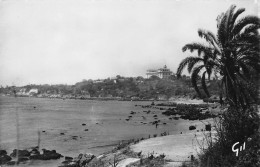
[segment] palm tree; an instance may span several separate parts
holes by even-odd
[[[198,51],[198,57],[188,57],[183,60],[178,67],[177,74],[181,74],[185,66],[188,66],[188,72],[192,74],[192,82],[195,89],[199,94],[198,88],[196,83],[199,73],[202,72],[202,86],[206,93],[205,76],[206,74],[209,78],[213,74],[221,80],[220,87],[223,90],[230,105],[241,106],[248,106],[251,100],[256,100],[255,89],[251,89],[250,87],[254,86],[253,81],[260,70],[259,46],[260,40],[258,31],[260,27],[260,19],[256,16],[248,16],[238,19],[238,16],[246,10],[243,7],[235,11],[236,6],[232,5],[227,11],[226,13],[222,13],[217,19],[217,35],[215,36],[212,32],[200,29],[198,33],[200,37],[205,39],[208,45],[204,45],[200,43],[196,43],[186,44],[182,49],[183,51],[190,50],[191,52]]]

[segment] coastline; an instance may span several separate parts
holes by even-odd
[[[181,133],[173,134],[162,136],[148,138],[134,139],[124,141],[111,150],[96,156],[89,164],[90,166],[102,163],[105,166],[110,163],[116,158],[119,167],[133,166],[138,165],[142,162],[139,161],[151,161],[156,164],[165,167],[169,166],[174,167],[181,166],[183,162],[192,162],[191,157],[197,158],[197,156],[200,151],[201,144],[203,139],[203,135],[206,135],[212,132],[205,132],[193,130],[186,130]],[[192,121],[192,124],[196,124],[198,129],[204,129],[204,123],[200,121]],[[63,165],[58,167],[69,167],[75,163],[75,161],[70,161],[70,163]],[[189,126],[183,123],[184,128]],[[149,158],[153,155],[153,161]],[[212,120],[207,120],[207,121],[212,123]],[[206,146],[204,144],[204,149]],[[78,158],[75,157],[74,160]]]
[[[126,158],[135,158],[131,160],[136,160],[137,156],[135,151],[130,149],[130,145],[134,145],[140,143],[151,140],[155,140],[155,141],[163,139],[163,141],[167,139],[167,136],[175,136],[175,137],[180,135],[180,133],[186,134],[186,131],[190,133],[189,126],[194,125],[196,125],[196,121],[184,120],[180,119],[179,121],[169,118],[176,118],[171,116],[166,116],[162,114],[164,110],[168,110],[173,107],[171,106],[161,106],[157,101],[157,104],[155,105],[145,103],[142,105],[135,105],[136,109],[132,108],[133,110],[134,111],[128,110],[125,116],[120,118],[122,118],[121,122],[126,126],[129,124],[133,125],[133,127],[139,126],[146,127],[153,127],[151,130],[153,129],[155,131],[149,131],[149,134],[151,134],[151,137],[145,134],[145,138],[141,137],[138,140],[138,136],[134,137],[135,139],[124,140],[120,145],[116,146],[116,150],[112,149],[112,151],[108,151],[100,155],[114,156],[115,152],[115,151],[119,151],[118,148],[122,146],[121,144],[123,144],[129,142],[125,147],[129,147],[127,152],[128,156],[124,156],[119,159],[124,163],[133,162]],[[161,133],[163,129],[164,130],[168,130],[163,128],[171,127],[172,126],[174,127],[174,131],[170,131],[170,135],[168,131],[163,131],[166,133]],[[160,124],[158,130],[153,123],[156,120],[161,120]],[[35,110],[33,106],[32,105],[32,109],[27,113],[30,114],[30,115],[35,112],[35,114],[38,112],[33,110]],[[77,128],[81,127],[82,131],[86,128],[85,125],[77,124]],[[79,138],[75,142],[73,138],[72,137],[72,142],[76,143],[80,142],[80,136],[82,135],[76,134]],[[126,116],[132,116],[134,120],[127,121],[124,119],[128,117]],[[59,131],[57,131],[58,138],[62,138],[67,136],[67,132],[65,136],[63,135],[59,135]],[[100,122],[101,124],[96,125],[96,122],[92,122],[95,127],[98,127],[103,124]],[[141,115],[142,116],[146,116],[146,120],[142,119]],[[72,134],[68,133],[68,137],[75,134]],[[50,147],[47,149],[55,149],[57,148]],[[85,153],[82,148],[80,153]],[[92,129],[90,129],[90,132],[83,132],[88,134],[90,133]],[[150,149],[150,153],[154,151],[154,150]],[[68,156],[70,154],[64,154],[64,156]],[[58,153],[59,152],[61,151],[57,149]],[[62,103],[63,106],[66,103]],[[45,135],[48,134],[48,129],[47,132]],[[144,124],[146,121],[147,125]],[[140,121],[144,121],[142,122],[140,124]],[[161,135],[163,137],[158,137]],[[111,133],[113,132],[115,131],[111,131]],[[199,129],[199,127],[196,128]],[[77,152],[76,155],[78,155]],[[134,107],[133,103],[132,104]],[[130,113],[128,112],[131,111]],[[102,147],[104,146],[99,146]],[[130,155],[128,154],[131,153]],[[95,154],[98,155],[100,154]]]
[[[158,136],[151,137],[147,138],[137,139],[128,140],[126,145],[121,148],[120,144],[112,150],[97,156],[98,161],[105,163],[109,163],[113,157],[117,157],[118,167],[136,166],[142,163],[142,161],[148,160],[149,163],[154,162],[157,166],[168,167],[175,167],[181,166],[184,162],[188,163],[192,162],[194,158],[197,158],[200,152],[202,147],[205,148],[207,147],[203,142],[205,135],[212,134],[216,133],[213,131],[206,131],[205,126],[207,124],[214,124],[213,119],[211,118],[202,121],[200,120],[191,120],[187,122],[181,122],[182,130],[174,133],[175,134],[169,134]],[[188,130],[189,125],[195,125],[197,130]],[[184,104],[202,104],[197,101],[195,103],[191,103],[187,102]],[[217,111],[215,109],[211,108],[211,112]],[[153,155],[154,160],[149,159]],[[94,160],[93,164],[95,164],[97,160]],[[66,165],[61,167],[67,167]]]

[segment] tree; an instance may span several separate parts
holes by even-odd
[[[198,35],[206,40],[207,45],[200,43],[193,43],[187,44],[181,49],[185,52],[187,50],[192,51],[198,51],[198,57],[186,57],[180,64],[177,71],[177,75],[180,76],[184,67],[188,66],[188,71],[191,75],[192,83],[196,91],[200,94],[197,84],[197,79],[200,72],[202,72],[201,84],[206,94],[209,96],[205,82],[206,75],[210,80],[210,76],[213,74],[220,79],[220,86],[231,106],[241,106],[245,107],[249,105],[252,100],[256,100],[256,92],[255,94],[256,86],[253,84],[256,77],[260,70],[259,45],[260,44],[258,31],[260,27],[260,19],[256,16],[248,16],[238,19],[238,16],[246,10],[243,7],[235,11],[236,6],[232,5],[227,11],[226,13],[222,13],[217,19],[217,35],[215,36],[212,32],[200,29],[198,31]]]
[[[161,79],[157,76],[153,75],[148,79],[151,80],[159,80]]]

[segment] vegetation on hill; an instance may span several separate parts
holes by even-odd
[[[13,94],[13,91],[16,90],[16,92],[28,92],[32,89],[38,89],[38,93],[33,95],[36,96],[44,95],[45,97],[49,95],[60,95],[57,97],[97,97],[106,98],[119,97],[125,99],[130,99],[139,100],[141,99],[146,100],[151,99],[158,100],[166,100],[172,97],[177,96],[188,96],[192,98],[196,98],[196,93],[192,87],[190,80],[185,76],[178,79],[173,76],[167,80],[156,77],[152,77],[148,79],[141,77],[126,77],[118,76],[113,79],[108,78],[103,80],[85,80],[78,82],[74,85],[61,85],[63,84],[55,85],[28,85],[20,87],[0,87],[0,93],[5,94]],[[212,92],[218,92],[217,88],[214,81],[212,81],[210,88]]]

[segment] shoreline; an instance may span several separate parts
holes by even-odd
[[[206,104],[206,102],[203,102],[203,99],[193,99],[188,96],[175,96],[168,99],[163,100],[157,99],[136,99],[117,97],[87,97],[89,98],[79,96],[77,97],[66,97],[54,96],[50,97],[46,96],[39,97],[37,96],[33,96],[17,95],[16,97],[29,98],[36,98],[51,99],[72,100],[81,100],[106,101],[124,101],[143,102],[172,102],[190,104],[199,104],[203,103]],[[7,97],[15,97],[14,95],[9,95],[1,94],[0,96]],[[213,103],[215,102],[210,102]]]
[[[191,157],[197,158],[200,150],[199,146],[197,142],[201,142],[203,138],[203,135],[210,133],[215,133],[205,131],[205,134],[200,131],[198,132],[194,130],[186,130],[185,132],[179,133],[162,136],[146,138],[140,138],[125,140],[119,144],[115,146],[112,150],[96,155],[96,159],[95,159],[89,163],[93,165],[97,163],[101,163],[108,164],[114,156],[118,157],[118,167],[124,167],[128,165],[140,164],[140,161],[152,161],[149,157],[153,156],[153,163],[157,163],[157,165],[168,166],[166,165],[177,166],[181,166],[184,162],[188,163],[193,161]],[[197,120],[198,121],[192,121],[191,120],[192,124],[197,124],[198,129],[202,128],[203,130],[204,123]],[[58,167],[70,167],[73,163],[74,165],[76,157],[67,164],[62,165]]]
[[[142,135],[141,138],[137,136],[137,137],[132,138],[124,140],[119,140],[121,144],[127,143],[129,144],[124,147],[128,147],[131,143],[131,145],[137,144],[140,142],[142,143],[148,140],[158,140],[162,138],[165,139],[164,136],[175,136],[179,136],[180,131],[183,135],[185,130],[189,132],[189,129],[188,131],[190,125],[194,125],[196,121],[198,122],[198,120],[194,121],[185,119],[180,119],[180,120],[176,122],[174,118],[181,118],[180,115],[170,116],[166,115],[168,116],[163,115],[163,110],[164,111],[167,110],[172,111],[172,109],[177,107],[178,106],[174,107],[175,104],[169,105],[170,103],[164,101],[166,106],[160,105],[157,101],[156,105],[149,104],[135,105],[135,107],[138,107],[137,111],[133,109],[135,112],[131,111],[130,114],[128,109],[128,113],[124,116],[120,122],[124,122],[126,126],[130,123],[134,125],[134,124],[140,126],[145,126],[146,123],[148,127],[153,127],[155,131],[149,131],[149,137],[147,138],[148,135]],[[121,147],[119,143],[119,145],[115,144],[115,147],[110,149],[114,144],[112,145],[104,145],[94,146],[97,147],[109,147],[109,150],[109,151],[102,152],[101,154],[96,154],[97,156],[95,157],[100,157],[101,155],[108,154],[114,154],[114,148],[118,151],[118,147]],[[171,131],[173,130],[168,131],[167,129],[163,128],[169,126],[174,126],[175,130]],[[154,125],[155,120],[159,125],[159,129],[155,128],[155,123]],[[82,129],[83,131],[85,128],[84,126],[79,124],[78,126],[83,128]],[[136,156],[133,157],[129,156],[126,158],[135,158],[136,161]],[[68,133],[68,137],[75,134],[72,134]],[[128,118],[131,117],[130,121],[125,119],[126,118],[130,119]],[[47,149],[52,149],[53,147],[47,147]],[[144,119],[142,119],[142,115],[143,116],[147,117]],[[85,153],[85,151],[81,150],[82,153]],[[184,107],[188,105],[180,105]],[[75,154],[70,154],[74,157]],[[121,160],[124,160],[125,158],[121,158]],[[161,136],[163,137],[156,137],[158,136],[162,135]],[[131,121],[132,117],[133,119],[131,123]],[[57,135],[59,134],[57,130]],[[171,134],[169,135],[169,132],[171,132]],[[140,121],[144,121],[145,122],[140,122]],[[56,146],[53,148],[56,149]],[[157,121],[161,120],[161,122]],[[79,151],[76,155],[78,155]],[[57,161],[56,166],[58,162],[59,161]],[[56,150],[60,151],[59,149]],[[125,160],[124,163],[126,163]],[[153,151],[148,151],[151,152]],[[59,160],[60,161],[63,159]],[[127,161],[128,162],[131,160]]]

